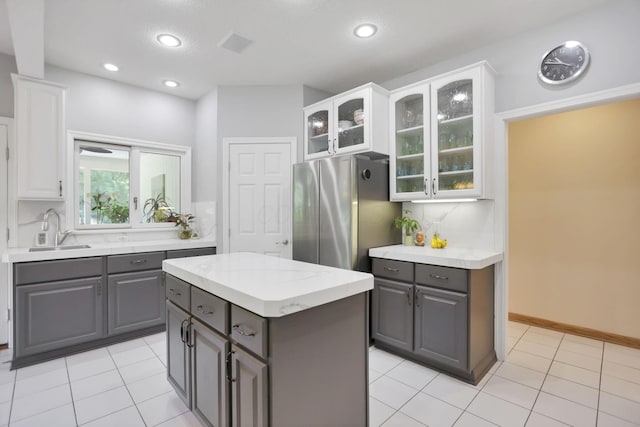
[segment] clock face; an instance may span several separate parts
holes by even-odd
[[[586,47],[579,42],[569,41],[549,51],[543,58],[539,66],[538,75],[543,82],[556,85],[566,83],[574,80],[584,72],[588,65],[589,61],[589,53]]]

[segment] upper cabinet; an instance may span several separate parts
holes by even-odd
[[[369,83],[321,102],[309,106],[304,109],[305,122],[304,159],[308,160],[342,154],[365,152],[375,152],[388,155],[388,125],[386,119],[388,112],[388,94],[386,90],[372,83]]]
[[[65,175],[65,110],[65,88],[57,84],[12,74],[12,79],[14,84],[16,144],[17,198],[25,200],[63,200],[63,195],[66,188]]]
[[[391,129],[390,146],[391,168],[390,191],[391,199],[396,201],[463,198],[491,198],[490,162],[492,157],[494,98],[493,71],[485,61],[459,70],[394,91],[390,96],[391,113],[390,117]]]

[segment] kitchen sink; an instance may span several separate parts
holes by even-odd
[[[90,245],[69,245],[67,246],[53,246],[39,247],[35,247],[29,248],[29,252],[34,252],[53,251],[66,250],[81,249],[85,249],[90,248]]]

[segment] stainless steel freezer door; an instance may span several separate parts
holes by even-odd
[[[292,243],[293,259],[295,260],[317,264],[319,261],[318,247],[319,217],[318,205],[319,199],[319,167],[317,162],[293,164],[293,236]]]
[[[353,270],[355,258],[353,247],[353,227],[354,209],[358,209],[354,202],[355,182],[353,175],[353,159],[350,155],[320,160],[320,179],[319,264]]]

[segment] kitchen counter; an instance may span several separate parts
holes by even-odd
[[[373,276],[369,274],[252,253],[234,253],[193,258],[163,260],[163,270],[199,288],[264,317],[279,317],[331,302],[373,289]]]
[[[482,269],[503,260],[503,253],[472,249],[450,247],[442,249],[434,249],[429,247],[395,245],[369,249],[369,256],[375,258],[380,258],[426,264],[467,269]]]
[[[172,239],[141,241],[136,241],[90,244],[90,248],[62,250],[43,251],[37,252],[29,252],[29,248],[11,248],[5,251],[2,256],[2,262],[9,263],[63,259],[122,254],[149,252],[161,250],[175,250],[208,247],[212,247],[216,246],[216,241],[208,239],[195,239],[183,240],[177,239]]]

